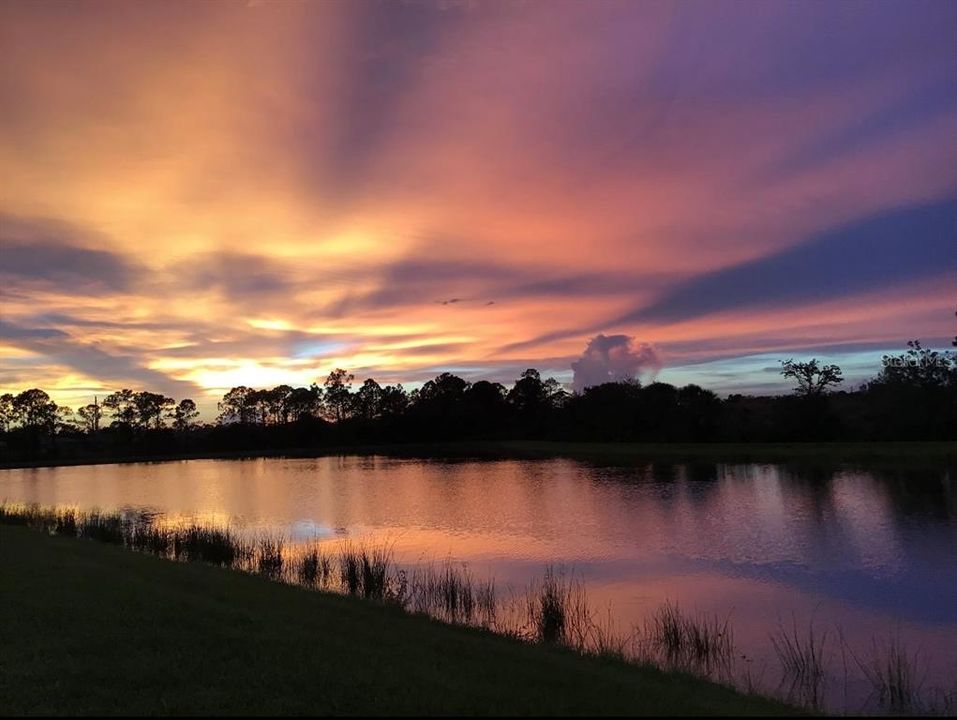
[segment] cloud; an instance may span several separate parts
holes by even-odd
[[[675,322],[710,314],[752,307],[780,306],[823,301],[837,297],[847,297],[880,289],[885,290],[922,279],[957,273],[957,199],[893,210],[817,234],[793,247],[761,258],[698,276],[674,287],[650,304],[619,317],[609,324],[640,322]]]
[[[36,284],[48,288],[76,294],[97,294],[105,291],[126,292],[139,274],[137,264],[116,253],[101,248],[110,242],[103,236],[86,230],[74,224],[47,218],[27,218],[0,213],[0,275],[7,289]]]
[[[105,383],[132,384],[138,389],[147,389],[172,394],[179,397],[195,393],[196,387],[191,384],[174,380],[164,374],[145,367],[138,356],[113,354],[93,345],[78,341],[66,333],[55,329],[23,327],[9,322],[0,322],[0,340],[6,341],[13,346],[39,354],[53,362]]]
[[[172,275],[175,282],[185,289],[196,291],[215,289],[234,301],[253,302],[281,294],[288,294],[293,287],[292,268],[266,256],[224,251],[197,255],[175,266]]]
[[[637,343],[631,338],[625,335],[615,335],[607,336],[600,334],[591,339],[580,358],[571,364],[574,375],[572,386],[574,391],[580,392],[587,388],[609,382],[627,381],[638,378],[642,372],[657,373],[662,364],[658,354],[654,347],[646,343]]]

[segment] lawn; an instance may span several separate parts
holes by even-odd
[[[786,706],[687,677],[629,665],[614,660],[582,657],[566,650],[523,643],[476,630],[449,626],[375,603],[273,583],[262,578],[199,564],[173,562],[92,541],[50,536],[24,527],[0,526],[0,714],[777,714],[791,711]]]

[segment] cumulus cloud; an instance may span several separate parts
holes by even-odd
[[[574,373],[573,382],[573,390],[579,392],[589,387],[607,383],[634,379],[644,372],[656,373],[661,367],[660,358],[653,346],[647,343],[636,343],[632,337],[624,335],[607,335],[599,334],[590,340],[581,357],[570,365]]]

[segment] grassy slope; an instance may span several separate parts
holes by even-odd
[[[693,679],[521,643],[485,633],[448,626],[360,600],[311,592],[208,566],[176,563],[89,541],[52,537],[22,527],[0,526],[0,714],[45,713],[341,713],[531,713],[540,714],[777,713],[788,708]]]

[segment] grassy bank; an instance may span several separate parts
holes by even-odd
[[[48,457],[40,460],[0,461],[0,469],[78,465],[173,461],[191,459],[242,459],[262,457],[306,458],[339,455],[386,455],[398,457],[449,458],[542,458],[565,457],[595,462],[632,464],[647,461],[684,462],[818,462],[824,464],[852,463],[912,466],[916,464],[935,465],[957,463],[957,442],[947,441],[919,442],[760,443],[607,443],[540,441],[462,441],[464,442],[365,444],[342,445],[314,448],[290,448],[279,450],[254,449],[238,451],[185,453],[174,455],[111,455]]]
[[[0,663],[0,711],[5,714],[306,713],[682,714],[782,713],[789,708],[688,677],[641,668],[609,659],[583,657],[564,649],[519,642],[469,628],[445,625],[377,603],[302,589],[203,564],[173,562],[100,543],[46,535],[31,529],[0,525],[0,592],[4,598]]]

